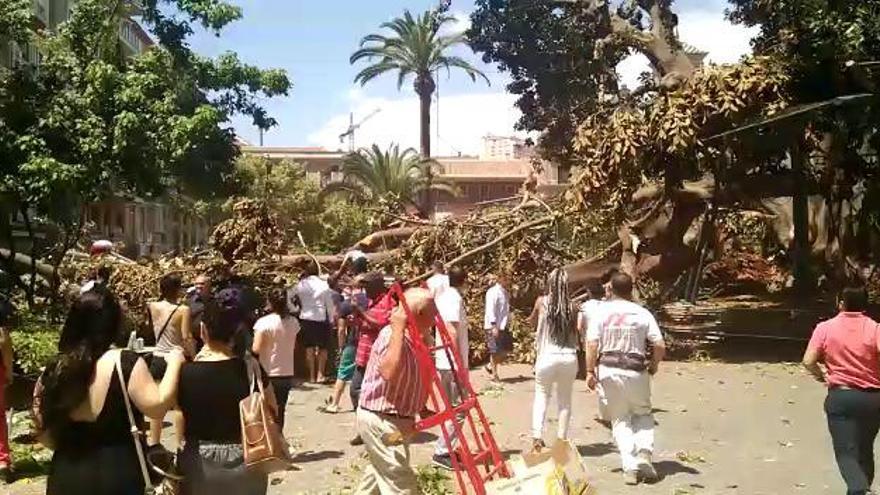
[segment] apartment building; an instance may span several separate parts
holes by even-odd
[[[177,206],[161,201],[144,200],[137,198],[109,198],[104,201],[87,205],[83,209],[83,221],[92,227],[91,234],[92,239],[106,239],[116,243],[123,255],[134,257],[156,255],[175,250],[180,250],[204,244],[210,234],[210,226],[206,220],[192,213],[192,208]],[[32,0],[33,25],[35,30],[53,30],[70,17],[71,9],[75,8],[76,0]],[[155,43],[147,32],[132,18],[120,19],[118,30],[119,47],[125,57],[135,57],[150,49]],[[0,66],[15,67],[22,65],[39,66],[41,56],[33,45],[0,41]],[[21,216],[13,216],[12,222],[22,243],[25,239]],[[51,242],[53,236],[48,229],[37,234],[37,242]],[[133,5],[132,13],[137,15],[137,7]]]

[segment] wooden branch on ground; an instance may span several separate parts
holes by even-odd
[[[473,256],[481,253],[498,244],[504,240],[525,230],[551,222],[556,219],[557,214],[551,214],[523,224],[504,233],[491,241],[470,250],[448,262],[444,265],[448,268]],[[416,284],[428,278],[432,272],[428,271],[419,276],[405,282],[406,286]]]

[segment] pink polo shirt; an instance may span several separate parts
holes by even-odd
[[[880,358],[878,358],[878,339],[880,339],[880,329],[877,322],[861,313],[849,312],[841,312],[835,317],[819,324],[814,331],[808,347],[813,350],[817,351],[827,370],[827,382],[829,386],[842,386],[880,389]]]

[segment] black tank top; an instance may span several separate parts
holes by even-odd
[[[110,445],[131,444],[132,437],[123,394],[117,373],[114,368],[103,407],[95,422],[71,421],[53,431],[52,435],[57,445],[57,450],[74,451],[86,451]],[[121,365],[126,387],[139,356],[134,352],[123,350],[121,354]],[[143,414],[133,405],[132,410],[139,427],[143,428]]]

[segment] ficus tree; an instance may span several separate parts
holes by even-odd
[[[836,121],[837,126],[876,129],[869,112],[809,112],[810,118],[788,118],[784,109],[833,97],[872,89],[869,60],[873,60],[874,32],[866,32],[877,22],[874,2],[787,2],[733,1],[732,20],[763,27],[755,44],[757,56],[732,65],[701,67],[700,54],[684,45],[677,37],[677,18],[671,1],[655,0],[617,1],[604,0],[530,1],[510,0],[479,0],[469,35],[476,48],[510,72],[514,80],[509,90],[521,95],[519,105],[525,114],[520,124],[544,132],[541,142],[545,155],[559,153],[576,167],[568,196],[576,209],[603,207],[620,220],[619,241],[622,268],[635,275],[647,274],[672,280],[695,261],[696,250],[683,242],[699,218],[704,225],[709,204],[768,208],[771,215],[791,218],[792,202],[783,200],[809,188],[812,178],[792,171],[792,136],[800,133],[804,146],[798,156],[808,156],[821,137],[822,122]],[[618,88],[615,67],[623,55],[634,52],[645,54],[653,70],[633,92]],[[567,100],[554,92],[556,60],[560,66],[581,70]],[[728,139],[712,139],[720,133],[775,116],[775,123]],[[849,138],[841,148],[857,155],[867,136]],[[573,281],[590,272],[591,263],[575,264],[570,274]],[[547,65],[531,47],[553,47]],[[779,225],[778,229],[788,235],[791,225]],[[848,66],[865,67],[863,71],[845,70]],[[769,206],[767,199],[783,197]],[[591,86],[595,91],[575,94]]]

